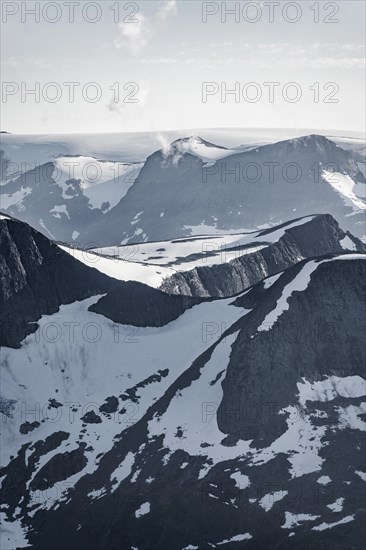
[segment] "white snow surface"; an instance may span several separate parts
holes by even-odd
[[[328,475],[327,477],[325,475],[318,478],[317,483],[321,484],[322,485],[326,485],[331,482],[331,480]]]
[[[96,253],[107,256],[128,260],[132,262],[163,266],[174,265],[180,271],[189,270],[199,266],[210,266],[228,262],[243,256],[260,250],[273,243],[277,242],[284,234],[285,230],[310,222],[315,216],[307,216],[278,229],[274,228],[269,232],[262,235],[262,230],[248,233],[228,233],[224,231],[217,235],[203,235],[206,226],[199,226],[201,229],[198,236],[180,238],[169,241],[148,242],[131,245],[115,246],[91,249]],[[138,214],[133,222],[137,224]],[[198,257],[194,259],[188,258],[193,255]],[[299,256],[299,260],[304,259]]]
[[[226,539],[220,542],[216,543],[218,545],[222,545],[227,544],[231,542],[239,542],[244,540],[248,540],[252,538],[252,536],[250,533],[246,533],[244,534],[239,534],[232,537],[228,539]]]
[[[299,392],[299,402],[302,406],[306,406],[306,401],[318,401],[323,402],[330,401],[339,396],[344,397],[358,398],[366,395],[366,382],[361,376],[349,376],[345,377],[329,376],[322,380],[311,383],[304,378],[297,385]]]
[[[56,218],[60,218],[61,217],[60,214],[64,214],[65,215],[70,219],[70,217],[68,213],[67,206],[65,205],[56,205],[50,211]]]
[[[353,515],[349,515],[336,522],[327,524],[328,523],[323,522],[323,523],[317,526],[312,527],[312,530],[317,531],[321,531],[333,528],[339,525],[343,524],[348,523],[354,520],[354,516]]]
[[[347,234],[340,242],[341,245],[344,250],[352,250],[356,251],[357,249],[356,245]]]
[[[109,276],[122,281],[138,281],[156,288],[160,286],[164,278],[172,275],[176,272],[173,268],[165,267],[158,267],[154,265],[144,264],[121,259],[119,257],[103,256],[96,253],[90,250],[84,250],[76,248],[72,248],[65,245],[59,245],[60,248],[82,263],[99,271]]]
[[[239,471],[238,471],[231,474],[230,477],[235,480],[236,487],[240,489],[244,489],[250,485],[250,481],[248,476],[244,474],[243,474]]]
[[[150,512],[150,503],[148,502],[146,502],[142,504],[139,509],[135,511],[135,517],[138,518],[147,514]]]
[[[134,454],[130,451],[112,474],[111,477],[111,481],[115,486],[115,490],[119,484],[131,474],[135,459]]]
[[[110,208],[116,205],[125,195],[136,179],[142,167],[142,163],[132,163],[105,161],[101,161],[93,157],[87,156],[76,156],[78,157],[61,156],[54,160],[55,170],[53,176],[57,183],[63,190],[63,196],[66,200],[71,197],[65,193],[68,186],[67,182],[72,179],[80,180],[83,193],[88,197],[93,208],[100,208],[104,202],[110,202]]]
[[[273,505],[278,501],[283,500],[281,499],[285,498],[288,493],[288,491],[277,491],[273,493],[270,493],[266,495],[260,499],[259,504],[266,512],[272,509]]]
[[[365,192],[366,194],[366,185],[361,183],[356,184],[349,175],[340,173],[323,170],[322,175],[323,179],[333,187],[342,197],[346,206],[351,206],[353,210],[357,211],[366,209]]]
[[[5,209],[7,209],[15,205],[23,200],[27,195],[31,194],[32,190],[30,187],[24,188],[22,185],[21,189],[11,194],[3,194],[5,193],[0,194],[0,208]]]
[[[250,442],[239,441],[235,446],[229,447],[220,444],[225,435],[218,428],[216,411],[222,400],[223,394],[220,379],[214,385],[210,384],[222,370],[226,370],[228,364],[231,348],[237,337],[237,332],[225,338],[215,349],[210,359],[202,368],[198,379],[193,381],[190,386],[178,391],[171,401],[166,411],[160,416],[156,414],[148,424],[149,439],[162,435],[164,436],[164,447],[168,449],[170,455],[180,449],[192,456],[201,456],[206,457],[206,466],[200,471],[200,478],[204,477],[214,464],[227,460],[233,459],[243,455],[248,451]],[[182,437],[177,437],[177,431],[180,427],[183,433]],[[201,443],[205,443],[209,445],[201,448]]]
[[[193,361],[221,335],[202,338],[202,319],[230,326],[242,315],[242,309],[230,305],[231,299],[201,304],[187,311],[176,320],[161,328],[140,328],[117,325],[104,317],[88,311],[88,307],[100,298],[95,297],[61,307],[58,313],[40,318],[38,331],[24,339],[21,349],[2,348],[2,359],[7,368],[2,370],[1,379],[2,396],[13,401],[11,417],[3,417],[2,428],[1,465],[7,465],[10,455],[16,455],[20,445],[45,438],[56,431],[64,431],[70,434],[69,439],[43,457],[37,466],[35,473],[56,453],[60,453],[78,448],[77,442],[83,423],[81,419],[85,413],[92,410],[102,418],[102,424],[87,424],[85,438],[92,447],[86,454],[88,462],[84,469],[58,485],[56,493],[60,498],[65,498],[69,485],[73,485],[80,477],[95,470],[98,464],[97,455],[108,451],[113,445],[113,440],[116,435],[139,420],[153,403],[162,396],[174,380],[191,365]],[[125,401],[126,413],[113,413],[109,419],[98,410],[109,396],[118,396],[161,369],[169,369],[168,376],[139,389],[137,393],[138,403]],[[26,435],[19,435],[19,426],[26,421],[38,421],[42,425]],[[131,455],[124,464],[113,473],[117,482],[129,473],[132,462]],[[56,399],[63,406],[57,409],[48,409],[50,398]],[[54,499],[38,503],[45,508],[54,504]]]
[[[0,512],[0,546],[1,550],[11,550],[23,548],[31,548],[28,542],[26,529],[22,527],[20,519],[18,519],[12,522],[7,521],[5,513]]]
[[[319,518],[321,516],[316,515],[306,514],[294,514],[290,512],[286,511],[285,514],[285,524],[281,526],[284,529],[291,529],[298,526],[302,523],[304,522],[313,521]]]
[[[164,147],[163,152],[165,157],[173,157],[173,162],[177,163],[182,156],[186,153],[196,156],[202,160],[207,162],[216,161],[239,152],[239,150],[235,149],[230,150],[204,141],[198,136],[190,136],[190,137],[179,139]]]
[[[345,499],[341,497],[337,499],[336,500],[334,503],[327,505],[328,508],[334,512],[338,512],[342,511]]]

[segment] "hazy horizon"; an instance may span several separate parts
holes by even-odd
[[[364,30],[365,6],[363,2],[238,2],[208,2],[169,0],[131,2],[78,2],[72,18],[62,1],[58,3],[59,13],[53,8],[32,15],[35,2],[2,2],[2,75],[4,86],[1,108],[4,130],[17,134],[98,133],[165,131],[192,128],[246,127],[251,128],[331,128],[335,131],[365,131],[365,108],[363,100],[365,88]],[[6,13],[6,4],[12,4],[14,13]],[[94,9],[84,10],[88,4],[95,4]],[[250,4],[252,10],[242,11]]]

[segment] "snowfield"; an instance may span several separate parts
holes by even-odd
[[[83,193],[89,200],[92,208],[101,208],[104,203],[109,202],[109,208],[115,206],[126,194],[135,181],[139,174],[143,164],[141,163],[127,163],[121,162],[101,161],[92,157],[83,156],[71,157],[68,156],[64,157],[58,157],[54,162],[56,172],[52,175],[56,180],[57,184],[61,186],[63,190],[63,196],[67,201],[70,197],[66,192],[68,188],[67,182],[74,179],[80,180]]]

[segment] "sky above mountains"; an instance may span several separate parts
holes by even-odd
[[[365,6],[362,1],[322,2],[208,2],[183,0],[107,2],[2,2],[2,130],[18,133],[52,133],[150,131],[204,127],[263,127],[310,128],[363,131],[365,116],[363,97],[365,90],[364,68]]]

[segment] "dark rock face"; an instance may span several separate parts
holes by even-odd
[[[113,396],[107,398],[105,403],[99,408],[100,412],[104,413],[109,414],[115,413],[118,409],[119,402],[117,397]]]
[[[284,270],[307,258],[316,257],[342,252],[340,241],[348,235],[354,244],[355,250],[362,252],[366,252],[366,246],[358,239],[344,232],[331,215],[319,215],[306,223],[287,229],[280,239],[262,250],[246,254],[245,249],[241,251],[233,250],[239,257],[229,262],[217,265],[197,267],[191,271],[178,272],[162,282],[161,289],[169,293],[197,296],[223,297],[232,296],[241,292],[266,277]],[[261,237],[271,239],[271,230],[267,230],[260,233]],[[230,248],[224,250],[230,258]]]
[[[321,379],[323,375],[344,377],[354,375],[365,376],[366,350],[363,344],[363,335],[366,331],[365,299],[366,295],[366,260],[340,260],[321,264],[311,276],[309,286],[302,292],[294,292],[289,299],[289,307],[268,330],[257,331],[267,313],[274,308],[284,289],[303,268],[304,263],[289,270],[265,292],[258,288],[253,289],[258,306],[240,322],[240,332],[232,351],[226,377],[223,383],[224,395],[218,413],[218,424],[222,431],[242,439],[263,440],[267,443],[283,433],[287,417],[277,413],[286,404],[292,404],[298,391],[296,385],[303,377],[310,382]],[[254,422],[249,416],[250,407],[262,407],[266,403],[272,410],[272,417],[265,415]],[[236,303],[246,306],[250,305],[251,297],[245,296]]]
[[[0,336],[0,345],[11,347],[18,347],[23,338],[37,329],[36,321],[44,314],[50,314],[58,310],[60,305],[83,299],[107,291],[113,287],[117,282],[94,269],[80,263],[41,234],[26,224],[6,217],[0,221],[0,239],[1,243],[0,260],[0,276],[2,283],[0,294],[0,301],[2,330]]]
[[[118,286],[89,308],[90,311],[101,314],[117,323],[142,327],[160,327],[165,325],[180,316],[185,310],[194,306],[202,301],[202,299],[175,295],[171,295],[138,282],[126,282]]]
[[[36,421],[31,423],[27,421],[20,426],[20,433],[24,435],[25,435],[32,431],[40,426],[40,423]]]
[[[154,383],[159,382],[168,375],[169,371],[168,368],[164,370],[160,370],[155,374],[154,374],[130,388],[126,389],[125,393],[120,396],[123,401],[130,401],[133,403],[139,403],[138,391],[142,388],[144,388],[148,385]]]
[[[82,418],[83,422],[87,423],[88,424],[94,424],[101,423],[102,421],[100,417],[93,411],[88,411]]]
[[[72,451],[54,455],[48,463],[39,470],[32,480],[31,485],[32,490],[45,490],[48,488],[53,486],[56,482],[65,480],[69,477],[77,473],[83,469],[87,463],[87,459],[84,453],[85,444],[81,444],[79,448]]]

